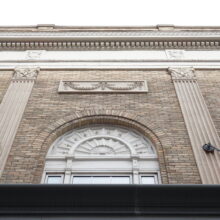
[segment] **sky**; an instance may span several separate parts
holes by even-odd
[[[220,26],[220,0],[139,0],[1,0],[0,5],[1,9],[0,14],[0,26],[9,26],[28,25],[47,24],[81,26],[148,26],[160,24],[186,25],[193,26]]]

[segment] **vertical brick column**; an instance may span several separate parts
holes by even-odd
[[[39,68],[33,68],[25,69],[19,68],[14,70],[11,82],[4,97],[0,106],[0,175],[1,175],[12,145],[19,125],[27,103],[33,87],[35,81],[39,72]]]
[[[220,147],[220,139],[217,132],[204,99],[200,90],[197,80],[194,68],[169,68],[168,71],[171,75],[183,115],[190,139],[193,150],[198,167],[201,177],[203,184],[220,184],[220,152],[207,153],[201,148],[204,144],[209,142],[216,147]]]

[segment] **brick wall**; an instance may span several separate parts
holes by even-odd
[[[199,85],[206,103],[208,107],[210,113],[214,123],[220,137],[220,71],[218,70],[211,70],[213,71],[207,70],[203,70],[205,71],[197,71]]]
[[[53,131],[52,127],[57,125],[57,127],[61,126],[69,116],[77,112],[78,115],[98,115],[104,112],[106,116],[105,122],[107,122],[108,114],[120,115],[131,120],[136,121],[147,127],[158,139],[161,145],[161,149],[158,148],[162,173],[162,179],[163,183],[178,184],[190,184],[201,183],[199,175],[180,108],[170,76],[166,71],[104,71],[101,70],[97,71],[41,71],[35,84],[12,148],[2,177],[0,183],[40,183],[42,174],[43,162],[49,147],[43,140],[45,138]],[[57,91],[60,80],[148,80],[149,93],[145,94],[58,94]],[[55,135],[58,136],[63,131],[60,131]],[[96,123],[95,119],[91,122]],[[155,145],[158,145],[155,141]]]

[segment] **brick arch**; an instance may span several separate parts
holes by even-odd
[[[40,183],[45,163],[45,158],[50,147],[53,142],[59,137],[70,130],[91,124],[107,124],[118,125],[133,129],[138,131],[144,135],[151,140],[154,145],[158,155],[160,167],[161,174],[161,178],[163,183],[168,183],[168,179],[167,175],[166,166],[163,147],[162,143],[168,143],[167,138],[162,130],[153,123],[144,120],[144,116],[139,115],[129,111],[115,111],[104,110],[100,111],[86,111],[76,112],[72,115],[68,115],[58,120],[50,125],[46,128],[38,135],[33,144],[33,147],[40,148],[40,154],[37,161],[36,168],[33,174],[33,183]]]

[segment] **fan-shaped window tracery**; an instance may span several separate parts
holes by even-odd
[[[86,183],[90,184],[97,183],[106,183],[111,184],[118,183],[141,183],[145,184],[150,183],[158,183],[159,167],[156,152],[151,142],[145,137],[139,133],[133,130],[118,126],[100,125],[91,125],[81,128],[72,130],[57,139],[52,145],[48,152],[46,159],[44,176],[42,182],[53,183]]]

